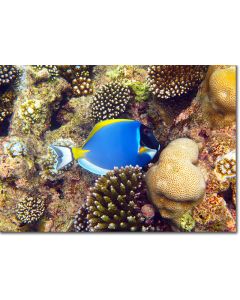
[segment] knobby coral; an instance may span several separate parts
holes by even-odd
[[[149,169],[146,175],[146,180],[149,196],[153,203],[159,210],[162,217],[171,219],[177,221],[178,218],[193,207],[204,198],[205,190],[205,181],[200,169],[197,165],[198,159],[198,145],[192,140],[185,138],[179,138],[170,143],[162,152],[157,163]]]
[[[19,69],[15,66],[11,65],[0,65],[0,88],[6,86],[12,85],[16,80],[18,77],[20,73]]]
[[[103,86],[95,95],[93,98],[92,109],[92,117],[98,121],[108,119],[112,119],[117,117],[121,114],[126,111],[128,103],[131,101],[131,92],[129,88],[116,82],[112,82]]]
[[[204,78],[208,67],[203,65],[159,65],[157,66],[150,66],[148,70],[148,81],[152,92],[159,100],[164,100],[178,96],[183,96],[197,88]]]
[[[124,168],[117,168],[96,180],[94,187],[90,188],[90,193],[87,198],[86,203],[79,211],[75,218],[74,225],[74,231],[139,231],[143,230],[145,218],[141,209],[146,202],[142,197],[144,190],[143,174],[140,167],[135,167],[129,166]]]
[[[47,69],[50,75],[50,79],[52,80],[56,79],[59,75],[59,71],[57,66],[55,65],[37,65],[34,67],[38,70]]]
[[[43,198],[36,196],[29,196],[19,201],[16,208],[16,217],[24,224],[30,224],[35,222],[38,221],[43,214],[45,210],[45,202]]]
[[[76,96],[85,96],[92,93],[93,92],[92,81],[90,77],[91,70],[91,66],[81,65],[60,65],[62,66],[58,66],[59,71],[62,77],[63,77],[71,84],[73,93]]]

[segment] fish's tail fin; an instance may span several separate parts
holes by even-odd
[[[74,147],[70,150],[72,150],[73,157],[76,161],[77,160],[81,158],[84,158],[87,152],[89,152],[89,150],[84,150],[81,148],[76,148]]]

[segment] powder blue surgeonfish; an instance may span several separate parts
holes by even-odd
[[[82,148],[70,148],[63,146],[50,145],[50,146],[57,156],[56,170],[59,170],[65,167],[74,160],[76,160],[80,166],[91,172],[102,176],[115,167],[123,167],[128,165],[144,167],[149,164],[160,148],[160,146],[153,134],[152,130],[139,122],[140,121],[125,119],[113,119],[99,122],[92,130],[89,135]]]

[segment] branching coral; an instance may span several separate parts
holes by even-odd
[[[8,91],[1,95],[0,96],[0,123],[4,121],[4,119],[12,114],[13,110],[13,105],[15,97],[15,93],[12,91]]]
[[[225,69],[220,68],[216,69],[211,75],[209,79],[209,95],[210,101],[212,105],[215,109],[220,111],[226,114],[231,113],[235,113],[236,109],[236,67],[223,68]]]
[[[205,190],[205,181],[202,173],[198,166],[196,165],[198,161],[198,146],[194,141],[186,138],[179,138],[168,145],[161,153],[158,163],[149,169],[146,176],[146,181],[150,198],[159,210],[162,217],[176,220],[187,211],[193,207],[204,198]]]
[[[103,87],[97,92],[93,98],[92,109],[92,116],[95,120],[99,121],[101,120],[117,118],[121,114],[126,111],[128,105],[131,100],[131,92],[129,88],[122,85],[116,82],[113,82],[103,86]]]
[[[198,87],[201,82],[204,78],[207,71],[207,66],[199,65],[161,65],[157,66],[150,66],[148,70],[148,80],[150,87],[150,89],[156,97],[162,100],[173,98],[177,96],[181,96],[185,95]]]
[[[32,197],[27,197],[19,201],[16,208],[16,217],[24,224],[30,224],[35,222],[39,220],[43,214],[45,210],[45,202],[43,198],[36,196]]]
[[[145,218],[140,208],[146,203],[141,198],[144,188],[142,169],[138,167],[129,167],[121,168],[120,169],[116,168],[112,171],[108,172],[105,176],[100,177],[96,182],[93,188],[90,189],[90,193],[87,198],[85,206],[81,208],[75,218],[74,225],[75,231],[139,231],[143,230]]]
[[[219,232],[228,231],[235,226],[235,222],[225,203],[224,199],[216,194],[213,194],[205,199],[205,200],[193,209],[193,217],[196,223],[196,231],[207,232],[207,231],[214,232]]]

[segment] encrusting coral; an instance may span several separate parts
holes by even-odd
[[[101,87],[93,97],[92,110],[92,115],[93,119],[97,120],[97,121],[116,118],[126,111],[128,105],[132,98],[130,89],[121,84],[117,82],[113,82],[108,84]]]
[[[208,67],[203,65],[160,65],[156,66],[150,66],[148,70],[148,81],[152,92],[158,99],[163,100],[176,97],[185,95],[197,88],[204,78],[206,74]]]
[[[235,222],[233,218],[226,205],[226,203],[223,198],[217,195],[218,194],[213,194],[207,198],[197,206],[193,210],[193,217],[196,223],[196,231],[203,232],[218,232],[231,231],[235,226]]]
[[[223,68],[216,69],[210,76],[208,84],[209,86],[209,98],[213,108],[224,113],[224,114],[231,113],[235,113],[236,109],[236,66],[231,67],[222,69]]]
[[[31,197],[27,197],[19,201],[16,208],[16,217],[24,224],[31,224],[39,220],[40,218],[43,214],[45,210],[45,203],[44,199],[38,196],[35,196]]]
[[[95,183],[94,187],[90,189],[90,193],[87,198],[86,203],[79,211],[75,218],[74,225],[74,231],[144,231],[144,222],[146,219],[141,209],[146,203],[142,196],[144,193],[144,189],[143,174],[140,167],[133,167],[129,166],[124,168],[116,168],[98,179]]]
[[[215,164],[215,172],[218,178],[223,181],[227,180],[227,179],[236,177],[236,151],[232,151],[218,158]]]
[[[149,169],[146,175],[146,180],[149,196],[154,205],[158,208],[162,217],[171,219],[175,221],[198,203],[203,200],[206,186],[203,175],[200,169],[197,165],[198,159],[198,145],[193,140],[185,138],[180,138],[171,142],[162,152],[157,163]]]

